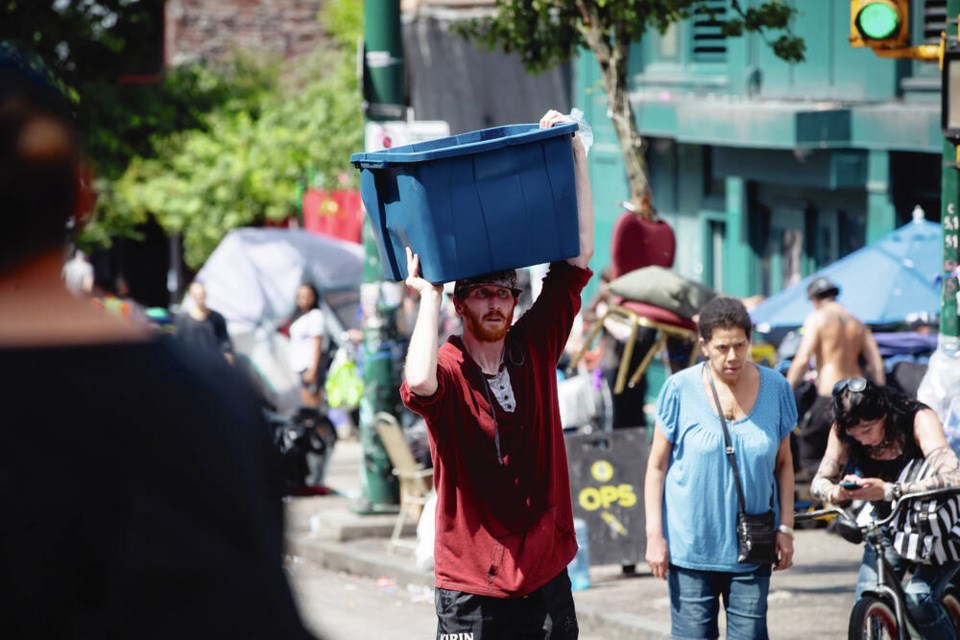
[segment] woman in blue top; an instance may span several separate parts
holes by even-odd
[[[738,563],[736,525],[739,506],[734,476],[725,452],[724,432],[710,386],[710,377],[714,380],[722,413],[726,419],[741,478],[748,513],[764,513],[773,505],[780,523],[776,539],[779,560],[775,567],[778,571],[792,566],[794,478],[789,436],[797,420],[795,398],[784,376],[749,360],[751,320],[741,301],[719,296],[702,308],[698,323],[701,351],[706,361],[672,375],[663,386],[657,402],[657,422],[645,477],[646,559],[654,576],[669,580],[673,639],[717,638],[720,597],[726,609],[727,638],[768,639],[766,617],[771,566]]]

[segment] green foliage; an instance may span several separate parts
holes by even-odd
[[[294,69],[271,89],[260,94],[257,102],[235,101],[214,109],[206,119],[204,128],[177,133],[157,142],[157,158],[137,158],[109,192],[106,218],[99,222],[109,226],[122,225],[122,221],[143,221],[151,212],[165,229],[183,234],[186,261],[191,268],[198,268],[230,228],[284,219],[296,211],[308,168],[314,168],[325,185],[349,184],[356,179],[353,172],[347,171],[346,156],[362,146],[362,119],[356,80],[348,55],[332,51],[321,51],[298,61]]]
[[[570,59],[584,47],[592,51],[600,68],[605,92],[622,150],[632,203],[640,207],[647,187],[646,164],[641,153],[642,141],[627,94],[629,47],[642,39],[649,28],[663,33],[673,24],[697,14],[705,14],[719,23],[726,35],[739,36],[746,32],[757,32],[778,56],[793,63],[804,59],[804,42],[790,33],[789,24],[796,11],[787,0],[763,0],[759,6],[744,9],[737,0],[729,0],[735,16],[728,19],[721,18],[715,0],[496,0],[492,14],[462,23],[454,29],[468,38],[474,39],[492,49],[499,48],[506,52],[516,52],[528,72],[537,73]],[[768,30],[784,31],[773,43],[768,40]]]
[[[321,11],[320,22],[325,25],[332,37],[346,50],[356,49],[358,42],[363,38],[364,22],[364,12],[363,3],[355,0],[328,0]]]
[[[640,41],[649,27],[664,32],[671,24],[689,17],[696,11],[711,11],[707,0],[496,0],[493,14],[458,24],[455,29],[468,38],[474,38],[490,47],[518,53],[526,67],[533,72],[538,72],[568,60],[581,48],[589,45],[585,35],[591,29],[599,33],[599,42],[612,50],[617,43],[628,43]],[[737,0],[730,0],[736,16],[728,20],[725,28],[728,35],[735,36],[748,32],[764,33],[769,30],[789,30],[789,23],[796,10],[784,0],[767,0],[758,7],[744,10]],[[791,62],[803,61],[804,41],[784,33],[772,45],[775,54]]]
[[[325,51],[291,69],[239,55],[233,63],[216,67],[193,65],[162,70],[158,69],[163,0],[0,0],[0,39],[35,56],[59,78],[67,94],[73,96],[87,151],[97,167],[98,214],[79,239],[81,246],[106,245],[117,236],[137,237],[136,229],[153,214],[165,229],[183,233],[187,263],[197,268],[226,232],[237,226],[284,218],[296,211],[309,167],[328,185],[338,184],[350,153],[362,147],[362,118],[353,57],[363,24],[363,4],[354,0],[329,0],[319,16],[344,52]],[[125,83],[120,80],[130,73],[151,73],[152,65],[157,73],[152,82]],[[344,172],[346,186],[356,179],[353,171]]]
[[[0,4],[0,38],[36,53],[71,87],[76,89],[88,82],[115,81],[122,75],[154,64],[158,59],[157,38],[162,32],[163,0],[2,0]]]
[[[214,96],[197,95],[197,105],[175,85],[123,84],[120,79],[129,74],[158,71],[162,41],[162,0],[8,0],[0,2],[0,39],[42,60],[76,101],[76,113],[91,156],[97,159],[101,174],[115,175],[122,171],[131,155],[150,153],[150,139],[157,129],[171,131],[186,126],[196,126],[196,111]]]
[[[158,141],[181,131],[204,128],[206,115],[215,108],[254,109],[261,95],[272,86],[270,78],[252,62],[241,60],[229,68],[216,70],[197,64],[174,68],[165,73],[157,83],[142,85],[119,85],[104,82],[87,84],[82,102],[86,116],[85,128],[88,152],[96,161],[99,174],[112,179],[121,175],[133,157],[153,157]]]
[[[455,24],[454,29],[469,38],[476,38],[491,48],[499,46],[507,53],[516,52],[521,58],[525,66],[532,71],[539,72],[567,60],[583,42],[577,26],[580,17],[572,2],[553,3],[542,0],[534,0],[527,2],[511,2],[507,0],[497,0],[495,4],[496,14]]]
[[[789,23],[796,11],[793,7],[780,0],[769,0],[757,8],[750,8],[743,10],[738,0],[732,0],[732,5],[738,16],[728,20],[724,26],[724,34],[732,36],[739,36],[745,31],[758,33],[772,49],[776,56],[788,62],[796,63],[804,61],[805,45],[804,40],[789,33]],[[766,31],[771,29],[788,31],[771,42],[767,37]]]

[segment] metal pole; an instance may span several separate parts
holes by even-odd
[[[365,115],[371,120],[402,120],[405,116],[404,65],[399,0],[364,0],[365,18],[364,30],[365,38],[363,57],[363,91]]]
[[[367,218],[363,229],[365,258],[361,291],[361,306],[363,310],[364,353],[363,364],[364,393],[360,407],[360,437],[362,450],[361,485],[363,489],[362,499],[355,507],[357,511],[370,513],[396,511],[399,503],[399,486],[388,457],[375,429],[375,417],[380,411],[399,417],[402,407],[399,396],[400,370],[403,355],[397,330],[396,316],[403,292],[402,284],[384,282],[376,241]],[[397,120],[404,116],[404,75],[402,37],[400,18],[400,0],[364,0],[363,87],[364,109],[367,120]]]
[[[955,272],[960,256],[958,252],[958,220],[960,220],[960,203],[958,199],[958,154],[956,140],[945,139],[943,145],[941,205],[942,253],[942,277],[939,341],[939,349],[951,354],[958,352],[958,326],[957,305],[958,283]],[[957,17],[960,13],[960,0],[947,0],[947,21],[946,28],[947,42],[957,35]],[[942,85],[941,92],[946,91],[947,87]]]
[[[945,139],[943,146],[943,158],[941,203],[942,255],[942,278],[939,339],[939,348],[949,352],[955,352],[958,347],[958,327],[957,304],[958,284],[955,272],[958,262],[958,223],[960,216],[958,201],[957,145],[951,139]]]

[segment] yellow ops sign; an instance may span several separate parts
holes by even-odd
[[[629,483],[614,483],[614,468],[610,461],[603,458],[592,463],[590,467],[590,475],[599,486],[589,486],[581,488],[578,494],[578,503],[580,507],[589,512],[600,510],[607,510],[614,506],[629,508],[637,504],[637,499],[634,487]]]

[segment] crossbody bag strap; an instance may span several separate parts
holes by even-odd
[[[731,439],[723,411],[715,385],[712,374],[709,368],[709,364],[704,365],[715,402],[719,418],[724,432],[725,448],[725,452],[733,471],[739,504],[741,512],[746,513],[745,501],[740,479],[739,469],[735,457]]]

